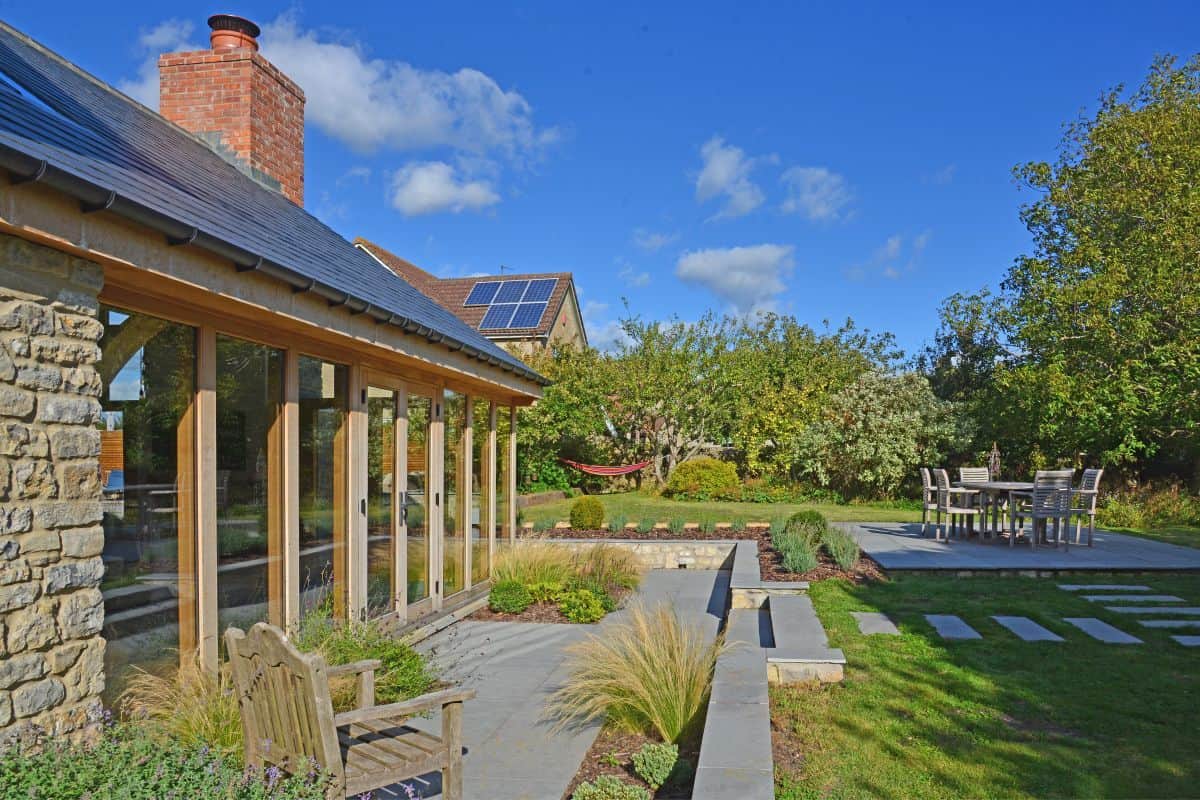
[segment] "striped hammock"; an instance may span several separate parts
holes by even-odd
[[[645,461],[635,464],[619,466],[607,466],[583,464],[566,459],[558,459],[564,463],[586,474],[609,477],[624,475],[639,471],[650,465],[652,461]]]

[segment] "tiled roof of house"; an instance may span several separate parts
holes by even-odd
[[[505,338],[532,338],[549,336],[571,288],[573,277],[571,272],[509,274],[463,278],[440,278],[366,239],[358,237],[354,241],[399,275],[403,277],[474,328],[478,330],[488,306],[464,306],[465,302],[473,287],[481,281],[495,280],[504,281],[545,278],[557,278],[557,283],[538,325],[530,328],[506,328],[492,333]]]
[[[225,256],[243,268],[251,268],[346,307],[349,313],[365,313],[404,330],[543,384],[545,380],[458,317],[383,266],[306,211],[232,166],[197,138],[0,22],[0,165],[17,180],[36,180],[78,197],[85,210],[108,210],[161,231],[173,240],[202,247]]]

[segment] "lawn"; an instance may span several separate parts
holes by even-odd
[[[673,518],[684,518],[688,522],[698,522],[707,517],[720,521],[731,521],[736,518],[752,521],[768,521],[774,517],[790,514],[803,509],[814,509],[820,512],[830,521],[899,522],[920,521],[920,511],[887,502],[842,504],[822,503],[782,504],[727,502],[693,502],[677,501],[645,493],[630,492],[597,496],[605,507],[606,517],[614,514],[623,516],[633,523],[651,516],[664,523]],[[567,520],[573,500],[567,499],[526,508],[522,510],[524,520],[530,522]]]
[[[844,649],[849,667],[843,684],[772,689],[772,714],[775,728],[777,797],[783,800],[806,798],[1145,797],[1194,797],[1200,781],[1200,731],[1194,716],[1200,705],[1200,665],[1195,652],[1170,640],[1168,631],[1141,628],[1130,620],[1057,588],[1054,579],[906,577],[855,586],[842,580],[815,583],[810,592],[833,644]],[[1065,583],[1146,583],[1156,590],[1200,604],[1200,576],[1150,576],[1092,575]],[[1063,617],[1099,617],[1145,640],[1143,645],[1105,645],[1062,621]],[[1024,643],[990,618],[993,613],[1028,616],[1067,639],[1064,643]],[[925,613],[957,613],[985,637],[978,641],[948,642],[939,639],[923,617]],[[861,636],[849,611],[885,611],[903,631],[901,637]]]
[[[1141,529],[1110,527],[1105,529],[1114,532],[1131,535],[1177,545],[1200,549],[1200,528],[1187,526],[1169,526],[1155,529]]]

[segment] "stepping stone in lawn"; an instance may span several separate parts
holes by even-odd
[[[1133,592],[1150,591],[1152,587],[1141,585],[1097,584],[1093,585],[1066,584],[1060,584],[1057,588],[1067,591],[1126,591]]]
[[[1183,598],[1171,595],[1120,595],[1105,594],[1101,595],[1083,595],[1083,599],[1094,602],[1185,602]]]
[[[851,612],[852,616],[856,619],[860,632],[866,635],[900,635],[900,632],[893,622],[885,614],[876,612]]]
[[[1184,635],[1174,635],[1170,637],[1180,644],[1186,647],[1200,647],[1200,636]]]
[[[992,616],[994,620],[1011,631],[1024,641],[1041,641],[1064,642],[1064,639],[1029,618],[1016,616]]]
[[[1167,606],[1159,607],[1117,606],[1106,606],[1107,610],[1117,613],[1132,614],[1156,614],[1189,616],[1200,615],[1200,607],[1171,607]]]
[[[1101,620],[1094,618],[1065,618],[1064,621],[1083,631],[1093,638],[1105,643],[1118,644],[1142,644],[1141,640],[1116,628]]]
[[[924,617],[935,629],[942,638],[950,640],[961,639],[982,639],[981,635],[956,615],[944,615],[928,614]]]
[[[1195,620],[1138,620],[1139,624],[1145,627],[1151,628],[1172,629],[1195,627],[1200,627],[1200,619]]]

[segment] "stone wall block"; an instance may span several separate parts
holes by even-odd
[[[88,558],[100,555],[103,551],[104,541],[104,531],[100,525],[91,527],[62,531],[61,535],[62,551],[63,556],[73,558]]]
[[[92,397],[75,397],[58,395],[42,394],[39,398],[36,420],[40,422],[79,425],[91,425],[99,421],[101,408],[98,400]]]
[[[35,395],[30,392],[21,390],[10,385],[0,384],[0,416],[27,418],[32,414],[36,404]]]
[[[52,677],[35,682],[23,684],[12,691],[11,696],[14,715],[19,718],[32,716],[62,703],[66,696],[65,687],[60,679]]]
[[[33,516],[32,508],[26,506],[6,505],[0,507],[0,536],[8,536],[28,531],[32,528]]]
[[[103,514],[99,500],[71,500],[73,501],[43,502],[34,507],[34,522],[41,528],[51,529],[87,526],[101,521]]]
[[[55,315],[51,309],[32,302],[20,300],[15,300],[0,305],[0,330],[11,330],[15,329],[31,335],[41,334],[46,335],[55,333]]]
[[[32,578],[32,570],[28,559],[22,558],[0,562],[0,586],[7,586],[28,581]]]
[[[8,725],[12,720],[12,706],[10,692],[0,692],[0,727]]]
[[[44,572],[44,585],[46,593],[53,594],[76,588],[88,588],[98,586],[104,572],[103,562],[99,557],[85,560],[64,562],[46,568]]]
[[[4,341],[0,341],[0,382],[10,382],[15,378],[16,370],[9,347]]]
[[[67,691],[68,700],[73,701],[91,696],[97,696],[103,692],[105,687],[104,661],[105,643],[103,639],[93,637],[86,645],[79,655],[76,663],[71,667],[63,678]]]
[[[43,458],[49,454],[50,449],[49,438],[45,430],[10,420],[0,419],[0,456],[8,456],[38,458]],[[97,447],[98,451],[99,432],[96,431]]]
[[[40,593],[40,586],[34,582],[26,582],[7,586],[0,586],[0,613],[6,612],[27,606],[35,600]]]
[[[54,309],[75,313],[89,313],[94,314],[98,312],[98,299],[94,293],[71,287],[60,290],[54,300]]]
[[[29,364],[16,367],[16,382],[19,386],[36,391],[55,391],[63,384],[62,374],[56,366],[37,364]]]
[[[61,496],[65,499],[90,499],[99,495],[101,488],[99,461],[89,460],[64,464],[61,468],[59,484],[61,491]]]
[[[58,497],[58,484],[52,463],[46,460],[19,462],[12,471],[12,494],[15,500],[52,499]]]
[[[41,678],[46,674],[47,667],[44,657],[39,653],[22,653],[6,659],[0,663],[0,689],[8,689],[20,683]]]
[[[100,632],[103,622],[103,595],[96,587],[78,591],[68,596],[62,601],[58,616],[58,622],[66,638],[81,638],[91,636]]]
[[[77,367],[64,370],[62,374],[62,386],[66,391],[76,394],[97,397],[101,394],[102,384],[98,371],[91,367]]]
[[[55,617],[57,602],[54,598],[43,598],[35,605],[31,605],[14,612],[9,616],[7,627],[6,646],[11,653],[43,649],[48,645],[61,641]]]
[[[88,645],[82,641],[73,641],[61,645],[45,654],[46,667],[54,674],[61,675],[77,662],[80,655]]]
[[[59,331],[67,336],[93,341],[98,341],[103,333],[103,325],[94,317],[83,315],[59,313],[57,317]]]
[[[71,262],[75,259],[60,252],[17,237],[5,237],[4,246],[2,252],[7,266],[45,273],[47,277],[52,277],[64,280],[70,277]]]
[[[11,478],[11,465],[6,459],[0,458],[0,502],[8,500],[10,496]]]
[[[100,431],[93,428],[67,427],[60,428],[56,427],[49,432],[48,441],[48,448],[56,459],[94,458],[100,454]]]

